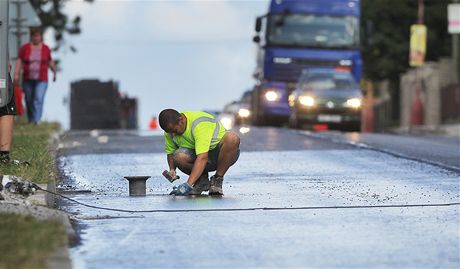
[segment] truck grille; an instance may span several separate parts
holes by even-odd
[[[340,62],[337,60],[325,60],[303,59],[298,59],[293,58],[291,63],[287,64],[276,63],[272,63],[273,65],[273,72],[269,75],[269,79],[276,81],[295,82],[297,81],[301,74],[303,69],[311,67],[333,67],[340,66]]]

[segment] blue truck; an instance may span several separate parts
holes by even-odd
[[[267,14],[256,18],[255,28],[256,34],[252,40],[258,45],[257,56],[257,66],[253,75],[256,81],[253,91],[251,109],[253,123],[257,125],[276,124],[287,123],[290,111],[288,100],[289,94],[294,90],[297,81],[304,69],[315,67],[327,67],[350,71],[357,82],[361,81],[362,67],[362,61],[360,51],[359,25],[360,17],[360,0],[272,0]]]

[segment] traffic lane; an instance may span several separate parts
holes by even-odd
[[[128,197],[128,182],[122,178],[126,175],[146,175],[159,174],[165,166],[165,154],[116,154],[64,156],[60,158],[61,172],[71,189],[90,189],[91,193],[72,195],[76,200],[92,205],[137,210],[181,210],[181,212],[127,213],[100,210],[73,203],[63,203],[62,209],[76,214],[77,226],[81,228],[81,244],[70,250],[75,267],[101,267],[109,265],[115,268],[164,267],[303,267],[307,266],[344,267],[373,267],[388,263],[390,267],[455,267],[459,264],[458,257],[459,218],[458,206],[436,207],[296,210],[291,207],[438,203],[450,203],[459,201],[459,186],[457,174],[424,164],[369,150],[307,150],[303,151],[288,151],[242,152],[238,163],[228,171],[224,185],[225,196],[221,198],[203,197],[173,197],[167,195],[173,185],[158,175],[148,181],[148,195],[144,197]],[[280,207],[273,211],[251,209],[265,207]],[[206,213],[195,210],[212,210]],[[186,177],[182,174],[181,183]]]
[[[378,149],[434,163],[454,168],[460,172],[460,137],[428,136],[413,136],[386,134],[352,133],[329,132],[319,133],[314,133],[306,131],[300,131],[300,133],[308,137],[322,138],[326,140],[342,143],[364,144]]]
[[[326,141],[322,139],[314,137],[307,137],[294,130],[286,128],[265,127],[243,126],[236,126],[233,131],[237,132],[241,139],[241,143],[240,147],[241,151],[286,151],[309,150],[321,150],[344,149],[355,149],[353,146]]]
[[[126,153],[143,153],[160,152],[164,151],[164,143],[163,132],[159,130],[148,131],[128,130],[72,130],[64,133],[59,136],[57,142],[57,147],[59,155],[95,154]]]
[[[145,215],[144,218],[112,219],[99,219],[85,222],[86,228],[82,236],[83,244],[72,250],[72,257],[75,265],[85,265],[89,268],[98,268],[103,266],[107,268],[229,268],[256,267],[260,268],[275,267],[369,267],[383,266],[391,268],[454,268],[459,265],[458,246],[458,221],[459,207],[446,208],[357,209],[345,210],[309,210],[303,211],[291,210],[263,212],[200,212],[178,213],[157,213]]]
[[[242,152],[239,160],[235,166],[231,168],[225,178],[224,185],[225,196],[221,199],[204,197],[196,198],[167,196],[173,185],[183,182],[188,177],[180,173],[181,179],[172,184],[159,175],[166,163],[164,154],[124,154],[80,155],[61,157],[60,162],[64,180],[60,184],[71,186],[71,190],[88,190],[92,192],[74,196],[78,201],[98,206],[132,210],[193,210],[216,209],[275,208],[285,208],[315,206],[359,206],[366,205],[451,203],[460,201],[459,183],[457,174],[413,161],[401,159],[382,153],[366,150],[309,150],[311,151],[271,152]],[[142,198],[128,197],[128,182],[123,177],[133,175],[153,175],[147,182],[147,196]],[[95,209],[85,208],[79,205],[69,205],[66,210],[75,213],[80,212],[83,217],[112,214]]]
[[[60,155],[102,154],[123,153],[155,153],[164,152],[164,139],[162,130],[148,131],[118,130],[93,130],[91,131],[68,131],[61,135],[57,144]],[[231,130],[235,132],[241,137],[241,143],[240,147],[242,151],[262,151],[285,150],[302,150],[313,149],[317,150],[340,149],[353,149],[352,146],[334,143],[313,137],[306,137],[292,130],[283,128],[245,126],[237,126]]]

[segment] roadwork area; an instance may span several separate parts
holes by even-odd
[[[166,165],[166,156],[157,149],[162,142],[162,136],[150,136],[153,151],[147,153],[143,148],[140,152],[99,154],[90,154],[81,149],[75,155],[70,151],[60,156],[59,163],[63,181],[59,184],[63,194],[76,200],[93,206],[145,212],[134,213],[111,211],[87,207],[64,199],[60,199],[60,208],[74,215],[81,242],[70,250],[74,268],[136,268],[159,267],[174,268],[219,267],[241,268],[294,267],[429,267],[456,268],[460,263],[459,229],[460,189],[457,173],[424,163],[397,157],[381,152],[336,144],[288,130],[274,128],[266,130],[252,128],[252,132],[242,134],[242,152],[239,160],[224,178],[224,197],[197,196],[193,197],[176,197],[168,195],[173,185],[160,176]],[[128,182],[123,176],[148,175],[153,176],[147,182],[147,197],[129,197]],[[264,139],[258,139],[259,131],[267,134]],[[179,184],[187,178],[181,173]],[[300,144],[295,151],[290,143]]]

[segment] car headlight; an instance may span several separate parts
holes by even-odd
[[[361,99],[359,98],[351,98],[346,101],[346,106],[353,108],[360,108],[362,104]]]
[[[268,101],[272,102],[277,101],[280,97],[280,96],[276,91],[272,90],[268,90],[265,94],[265,99]]]
[[[229,116],[225,116],[221,118],[220,117],[220,121],[224,127],[224,128],[228,130],[232,128],[233,126],[233,122],[232,118],[228,117]]]
[[[239,117],[244,118],[246,118],[250,116],[250,111],[248,109],[242,108],[240,109],[239,109],[238,113]]]
[[[309,96],[299,96],[299,100],[300,104],[305,105],[303,106],[311,107],[315,105],[315,101],[313,97]]]

